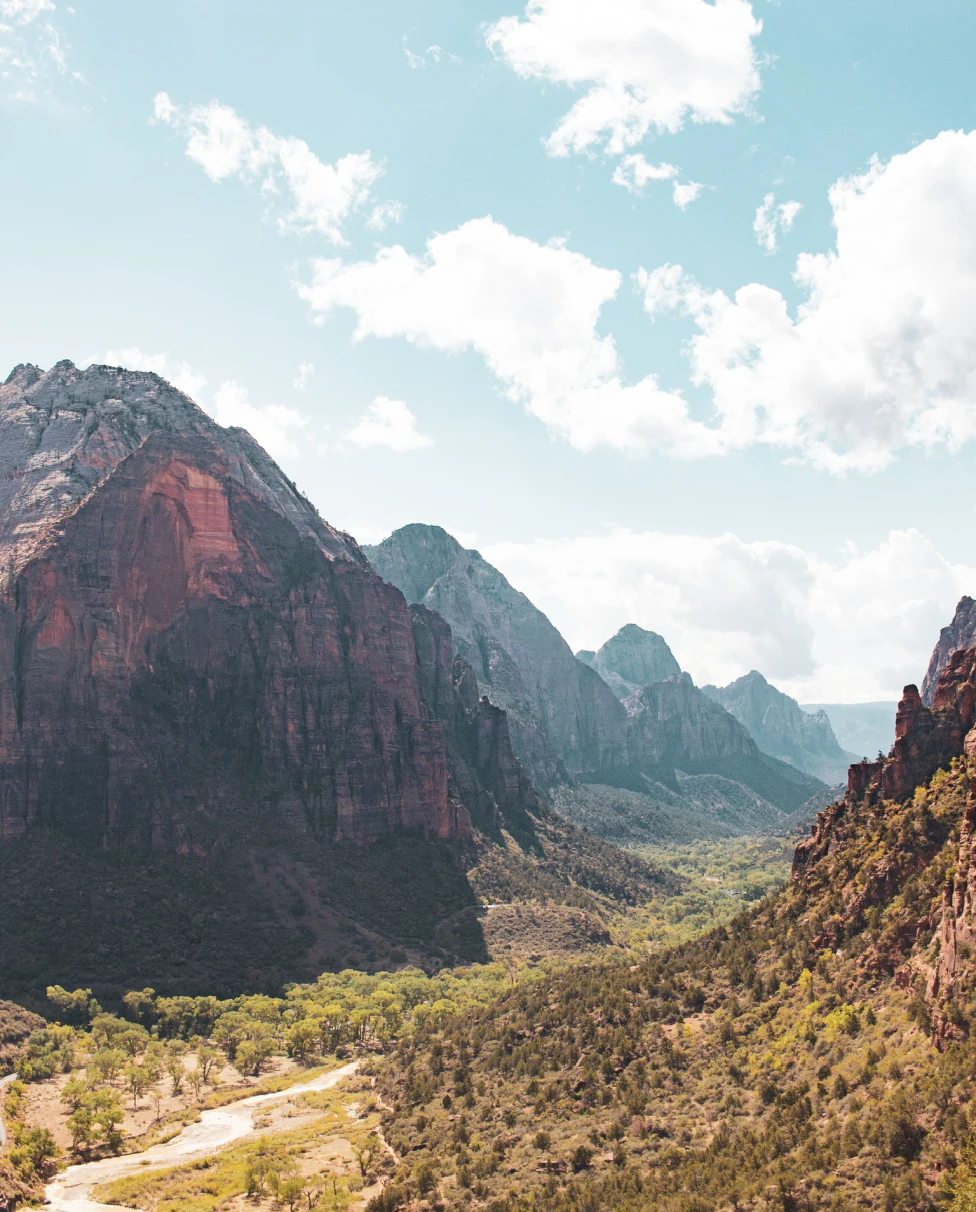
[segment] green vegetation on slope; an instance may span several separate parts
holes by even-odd
[[[749,906],[780,888],[788,878],[794,849],[793,841],[777,837],[746,837],[698,841],[687,846],[642,847],[640,853],[655,865],[672,872],[686,882],[685,890],[671,897],[656,897],[643,906],[629,913],[621,928],[632,947],[664,947],[691,941],[706,932],[729,922]]]
[[[923,1212],[945,1205],[976,1114],[976,1047],[968,1028],[976,1018],[976,993],[971,983],[959,989],[951,1013],[957,1037],[933,1041],[931,1009],[905,962],[930,963],[944,886],[956,863],[958,834],[972,772],[960,764],[909,803],[851,807],[836,833],[837,847],[782,893],[697,940],[644,959],[575,966],[507,992],[486,1010],[418,1027],[376,1071],[389,1112],[384,1131],[401,1158],[393,1184],[375,1209],[431,1207],[430,1174],[441,1207],[485,1206],[492,1212],[732,1212],[851,1212]]]

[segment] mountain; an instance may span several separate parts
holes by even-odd
[[[619,698],[624,699],[644,685],[665,680],[682,672],[663,636],[629,623],[595,652],[585,650],[576,653],[577,658],[596,670]]]
[[[362,549],[377,573],[400,589],[409,602],[420,603],[442,616],[451,626],[457,651],[471,664],[492,701],[507,711],[515,751],[536,782],[543,788],[565,780],[567,776],[622,766],[626,761],[626,714],[599,675],[576,658],[558,631],[538,609],[475,551],[466,550],[439,526],[411,524],[396,531],[381,543]]]
[[[774,687],[758,672],[754,670],[725,687],[705,686],[701,690],[714,701],[720,704],[745,726],[761,750],[815,776],[831,786],[846,780],[847,767],[861,755],[844,751],[839,745],[826,712],[806,713],[796,701]]]
[[[976,601],[968,596],[963,596],[958,603],[954,616],[950,624],[942,629],[938,640],[931,656],[929,665],[921,687],[921,698],[925,704],[932,705],[939,679],[954,652],[971,647],[976,641]]]
[[[449,627],[430,612],[411,612],[400,592],[375,574],[353,539],[329,526],[245,431],[218,427],[191,401],[155,375],[61,362],[48,372],[20,365],[0,388],[0,955],[0,987],[29,993],[53,982],[107,989],[136,985],[214,991],[270,986],[333,966],[488,958],[470,871],[493,846],[530,867],[540,855],[565,873],[547,882],[573,899],[582,880],[600,881],[617,851],[582,841],[543,804],[513,755],[505,713],[481,697],[471,667],[455,660]],[[632,878],[645,890],[668,885],[637,859]]]
[[[898,704],[894,702],[870,702],[853,704],[801,704],[801,710],[811,714],[822,711],[827,715],[839,744],[846,750],[862,757],[872,756],[879,752],[887,753],[893,743],[895,735],[895,717]]]
[[[385,1198],[408,1212],[421,1208],[413,1176],[424,1171],[427,1191],[447,1204],[470,1187],[482,1204],[512,1212],[575,1212],[587,1208],[632,1212],[824,1212],[841,1207],[876,1212],[962,1212],[975,1206],[976,1032],[976,649],[955,654],[940,679],[931,708],[907,686],[898,713],[898,739],[888,760],[852,767],[849,791],[821,814],[809,839],[797,848],[790,884],[729,924],[679,947],[578,965],[542,981],[525,982],[425,1038],[406,1041],[376,1071],[385,1108],[384,1136],[400,1159]]]
[[[440,527],[416,524],[402,528],[378,545],[362,549],[378,573],[451,624],[456,651],[472,665],[491,700],[507,710],[514,751],[539,784],[551,791],[571,780],[583,786],[612,786],[644,797],[650,819],[662,820],[676,807],[703,821],[714,820],[719,835],[772,825],[823,789],[821,781],[762,755],[744,728],[730,715],[709,701],[680,670],[662,638],[635,626],[625,627],[593,656],[593,662],[614,675],[617,692],[627,692],[622,703],[597,670],[576,658],[549,619],[476,552],[465,549]],[[558,797],[581,825],[602,817],[581,804],[580,797]],[[631,679],[661,674],[648,686],[639,686]],[[728,800],[730,820],[720,821],[723,797]]]

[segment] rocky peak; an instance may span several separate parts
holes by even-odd
[[[195,403],[156,374],[98,365],[81,370],[64,360],[45,373],[32,366],[18,366],[0,388],[0,571],[13,575],[53,537],[54,529],[120,466],[154,432],[185,437],[206,436],[224,451],[229,475],[315,542],[328,558],[345,558],[365,563],[355,540],[327,525],[258,444],[242,429],[220,427]]]
[[[577,658],[596,670],[620,699],[625,699],[640,687],[650,683],[663,681],[682,672],[663,636],[630,623],[622,628],[596,652],[582,651],[576,654]]]
[[[378,573],[401,589],[408,601],[419,602],[444,618],[450,625],[456,650],[471,666],[491,701],[507,711],[515,752],[535,780],[545,786],[564,780],[568,774],[595,771],[623,764],[626,745],[626,716],[616,699],[595,671],[576,659],[558,631],[540,610],[477,552],[465,549],[440,527],[415,524],[396,531],[382,543],[363,550]]]
[[[798,767],[833,785],[844,782],[849,764],[856,756],[844,751],[839,744],[825,711],[809,713],[802,710],[796,700],[771,685],[759,671],[753,670],[725,687],[705,686],[703,692],[731,712],[748,730],[762,751]]]
[[[976,601],[968,596],[963,596],[958,603],[952,622],[941,630],[939,638],[933,651],[927,671],[922,684],[921,693],[922,702],[929,706],[933,705],[940,676],[948,664],[951,656],[957,651],[968,648],[976,644]]]
[[[364,551],[383,578],[398,586],[409,603],[422,603],[432,586],[452,568],[462,556],[480,558],[477,552],[466,552],[458,541],[440,526],[414,523],[398,529],[379,545],[364,547]]]

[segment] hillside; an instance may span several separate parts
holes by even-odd
[[[827,714],[822,711],[811,713],[803,711],[797,702],[774,687],[758,671],[754,670],[725,687],[705,686],[702,691],[722,706],[744,725],[763,752],[793,765],[832,786],[845,781],[848,765],[863,755],[845,751],[839,744]]]
[[[376,1070],[389,1111],[384,1131],[402,1158],[386,1206],[419,1207],[415,1175],[425,1166],[433,1172],[446,1207],[459,1207],[472,1197],[504,1212],[578,1212],[587,1209],[681,1212],[863,1209],[881,1212],[927,1212],[968,1189],[967,1151],[975,1115],[976,975],[970,949],[976,934],[972,829],[976,823],[976,760],[963,747],[976,710],[976,651],[947,668],[931,712],[908,687],[899,714],[899,740],[889,761],[854,768],[848,796],[821,814],[812,836],[797,851],[790,885],[749,912],[695,942],[632,962],[607,962],[574,969],[509,993],[463,1022],[423,1032]]]

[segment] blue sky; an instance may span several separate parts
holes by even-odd
[[[629,620],[663,632],[695,679],[726,681],[754,666],[803,700],[895,697],[905,681],[919,679],[935,636],[962,591],[976,592],[974,459],[976,346],[968,337],[976,311],[976,147],[971,65],[976,28],[973,6],[744,0],[545,0],[541,3],[237,3],[179,0],[164,7],[91,0],[0,0],[0,374],[19,362],[112,360],[161,370],[222,421],[251,427],[331,521],[371,542],[409,520],[439,522],[492,559],[550,615],[575,647],[593,647]]]

